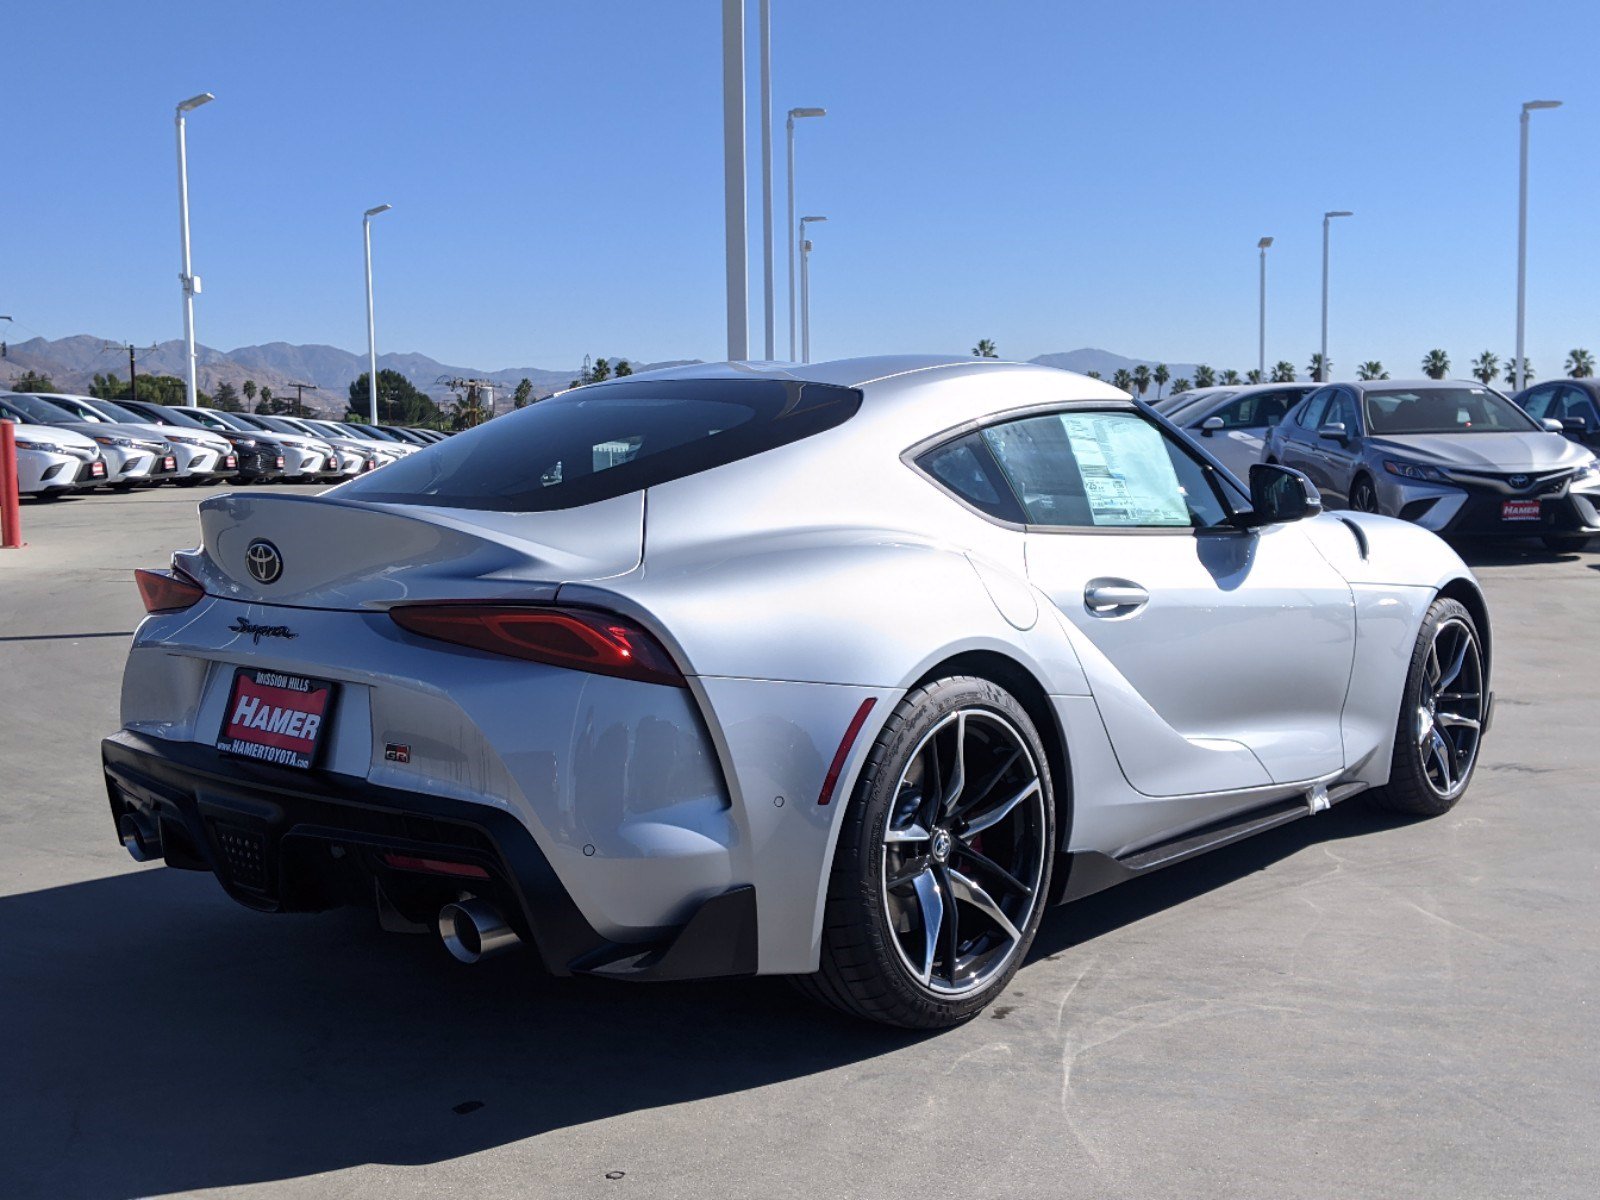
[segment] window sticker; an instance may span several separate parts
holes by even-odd
[[[1082,478],[1093,522],[1097,526],[1190,526],[1190,513],[1173,464],[1159,430],[1143,421],[1119,415],[1086,413],[1062,415],[1062,423]]]

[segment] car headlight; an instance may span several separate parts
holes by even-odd
[[[66,447],[53,443],[34,441],[17,438],[14,443],[17,448],[41,451],[48,453],[62,454],[67,453]]]
[[[207,449],[215,449],[214,443],[209,439],[194,436],[174,435],[165,435],[167,442],[200,447]]]
[[[1437,468],[1423,464],[1406,462],[1401,460],[1384,460],[1383,465],[1386,471],[1394,475],[1409,479],[1433,482],[1449,482],[1449,477]]]
[[[1600,478],[1600,459],[1592,459],[1577,469],[1572,478],[1572,483],[1591,483]]]
[[[128,449],[134,448],[135,444],[132,439],[125,437],[105,435],[107,436],[94,436],[93,440],[102,445]]]

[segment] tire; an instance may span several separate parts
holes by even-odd
[[[1349,506],[1352,510],[1381,515],[1382,510],[1372,481],[1366,475],[1361,475],[1352,483]]]
[[[1581,534],[1577,535],[1543,535],[1540,540],[1548,550],[1558,553],[1572,553],[1584,550],[1588,544],[1590,539],[1589,535]]]
[[[829,877],[819,972],[794,981],[803,993],[852,1015],[902,1028],[929,1029],[951,1026],[973,1017],[1001,993],[1024,958],[1043,917],[1056,839],[1053,789],[1043,745],[1030,718],[1014,697],[987,679],[951,676],[915,689],[899,702],[869,754],[845,816]],[[956,770],[956,746],[960,745],[964,767]],[[928,934],[930,911],[937,928]]]
[[[1401,706],[1388,784],[1365,793],[1370,803],[1385,811],[1418,816],[1439,816],[1453,808],[1469,787],[1479,752],[1487,682],[1480,636],[1470,612],[1457,601],[1440,597],[1429,607],[1412,653]],[[1453,665],[1460,635],[1468,639],[1459,667]],[[1441,712],[1454,719],[1447,723],[1436,719]]]

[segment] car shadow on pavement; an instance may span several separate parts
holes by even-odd
[[[105,1200],[287,1180],[369,1163],[431,1164],[602,1118],[757,1088],[899,1052],[928,1037],[860,1023],[816,1008],[777,979],[698,984],[625,985],[585,979],[546,980],[522,954],[463,968],[430,939],[381,934],[362,912],[267,918],[237,908],[207,876],[148,867],[108,878],[0,898],[0,1015],[9,1045],[0,1072],[7,1113],[0,1125],[0,1195]],[[1260,870],[1312,843],[1373,832],[1390,824],[1353,805],[1344,806],[1047,914],[1034,957],[1055,954]]]

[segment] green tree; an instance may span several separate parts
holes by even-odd
[[[1236,386],[1241,382],[1239,374],[1236,370],[1230,369],[1225,369],[1217,378],[1217,382],[1223,385]]]
[[[1169,369],[1166,364],[1162,363],[1157,365],[1150,374],[1157,387],[1157,399],[1161,398],[1162,390],[1171,377]]]
[[[217,386],[213,398],[214,406],[221,411],[234,412],[243,411],[243,406],[240,402],[238,392],[231,383],[223,382]]]
[[[247,379],[242,386],[242,392],[246,405],[253,405],[257,394],[257,385],[253,379]]]
[[[1111,382],[1114,386],[1126,392],[1131,392],[1133,387],[1132,377],[1126,369],[1119,369],[1114,372]]]
[[[1307,369],[1312,380],[1316,382],[1328,382],[1328,377],[1331,372],[1332,362],[1331,358],[1324,363],[1323,356],[1320,352],[1314,352]]]
[[[1098,371],[1093,370],[1086,372],[1086,377],[1101,380],[1103,375]]]
[[[1439,380],[1446,378],[1450,370],[1450,361],[1447,353],[1441,349],[1434,349],[1427,352],[1422,361],[1422,370],[1430,379]]]
[[[468,384],[463,395],[459,395],[453,400],[449,423],[454,430],[461,430],[472,428],[485,422],[492,418],[493,414],[488,406],[483,390],[477,384]]]
[[[526,407],[533,402],[533,386],[531,380],[523,377],[517,385],[513,393],[513,409],[520,409]]]
[[[1357,379],[1363,381],[1371,381],[1388,379],[1389,375],[1379,360],[1369,360],[1359,365],[1357,369]]]
[[[1272,369],[1270,383],[1287,383],[1296,381],[1295,368],[1291,362],[1280,360]]]
[[[1253,385],[1257,385],[1266,382],[1262,371],[1257,368],[1252,368],[1246,374],[1246,382]]]
[[[1472,373],[1482,384],[1489,385],[1497,376],[1499,367],[1499,359],[1489,350],[1485,350],[1473,362]]]
[[[114,400],[127,389],[127,382],[112,374],[104,374],[96,373],[93,377],[88,393],[92,397],[110,400]]]
[[[1572,378],[1591,378],[1594,374],[1595,362],[1594,357],[1587,349],[1571,349],[1566,362],[1567,375]]]
[[[628,359],[618,359],[614,368],[614,377],[620,378],[631,376],[634,372],[633,366]]]
[[[28,370],[10,385],[10,390],[21,393],[46,393],[55,392],[59,390],[50,377]]]
[[[1504,372],[1507,388],[1516,388],[1516,360],[1514,356],[1509,356],[1505,359]],[[1523,369],[1523,387],[1531,383],[1535,377],[1534,371],[1529,360],[1525,357],[1522,361]]]
[[[1131,378],[1138,395],[1141,399],[1153,381],[1150,369],[1147,365],[1141,363],[1134,368]]]
[[[994,341],[984,337],[978,341],[972,352],[974,357],[994,359],[998,357]]]
[[[1191,385],[1190,379],[1181,377],[1173,381],[1173,394],[1178,395],[1189,390]]]
[[[612,377],[612,368],[608,359],[602,357],[595,359],[590,374],[590,382],[602,382]]]
[[[1214,386],[1216,381],[1214,369],[1204,364],[1199,364],[1195,370],[1194,383],[1196,388],[1208,388]]]
[[[380,424],[441,428],[445,415],[437,404],[399,372],[386,368],[379,370],[377,378],[378,418]],[[364,372],[348,387],[348,406],[358,421],[367,421],[369,414],[369,392],[368,373]],[[261,395],[266,396],[269,392],[263,387]]]

